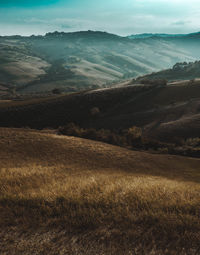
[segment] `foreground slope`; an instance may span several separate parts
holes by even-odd
[[[0,254],[7,254],[145,254],[197,254],[200,238],[199,211],[200,175],[199,160],[165,155],[155,155],[139,152],[135,152],[106,144],[70,137],[65,137],[37,131],[0,128],[0,139],[0,226]]]

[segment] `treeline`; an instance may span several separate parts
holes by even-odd
[[[185,140],[183,139],[179,140],[175,143],[167,143],[161,142],[157,140],[148,138],[143,136],[143,133],[141,128],[134,126],[130,128],[126,129],[119,130],[99,129],[99,130],[92,128],[82,128],[77,125],[73,123],[71,123],[58,129],[58,133],[61,135],[65,135],[78,137],[88,139],[99,141],[135,150],[142,150],[164,154],[170,154],[195,157],[200,157],[200,138],[194,138]]]

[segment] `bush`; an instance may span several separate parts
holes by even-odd
[[[93,116],[94,117],[99,115],[100,113],[100,111],[98,107],[93,107],[90,111],[91,116]]]
[[[63,135],[73,136],[82,137],[83,129],[82,129],[78,126],[73,123],[69,123],[69,124],[63,127],[60,127],[59,129],[59,133]]]
[[[132,146],[141,145],[142,133],[142,129],[138,127],[134,126],[130,128],[124,132],[124,133],[126,137],[127,143]]]
[[[200,138],[192,138],[185,141],[183,139],[179,139],[173,144],[164,143],[154,139],[144,138],[142,133],[142,129],[138,127],[134,126],[129,128],[130,129],[116,131],[116,130],[101,129],[97,130],[94,128],[90,128],[84,129],[73,123],[69,123],[68,125],[59,128],[58,133],[64,135],[73,136],[88,139],[99,141],[132,149],[140,149],[150,151],[156,151],[163,154],[172,154],[186,156],[196,157],[200,157]]]
[[[166,86],[167,84],[167,80],[165,79],[144,79],[140,80],[140,83],[145,85],[149,85],[162,86]]]
[[[56,88],[52,90],[52,93],[55,94],[61,94],[61,90],[57,88]]]
[[[63,135],[75,136],[83,138],[95,140],[104,142],[108,143],[125,147],[130,146],[137,146],[141,147],[142,132],[141,128],[135,127],[130,128],[127,130],[122,130],[121,132],[112,130],[104,129],[97,130],[93,128],[84,129],[73,123],[69,123],[68,125],[59,128],[59,133]]]

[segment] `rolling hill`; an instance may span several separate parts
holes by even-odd
[[[142,152],[135,152],[118,147],[79,138],[58,136],[49,131],[43,132],[33,130],[0,128],[0,227],[0,253],[17,255],[42,254],[86,254],[90,255],[99,254],[182,254],[197,254],[200,240],[199,215],[199,202],[200,182],[199,159],[164,155],[154,155]]]
[[[200,137],[200,119],[199,115],[200,103],[200,81],[194,81],[193,83],[189,82],[185,82],[176,84],[170,84],[166,86],[134,84],[119,85],[118,87],[93,90],[65,95],[61,95],[50,98],[26,100],[22,101],[1,101],[0,106],[0,114],[1,126],[8,127],[27,127],[40,129],[47,128],[58,128],[66,125],[72,122],[84,128],[90,128],[116,130],[126,129],[135,126],[142,128],[144,136],[154,138],[163,141],[173,142],[178,138],[186,139]],[[97,115],[92,114],[93,109],[97,109],[98,113]]]
[[[120,80],[135,77],[169,68],[177,62],[190,61],[194,61],[200,59],[199,42],[200,38],[198,33],[181,36],[167,37],[156,36],[145,38],[138,38],[132,39],[102,32],[85,31],[85,32],[66,33],[60,32],[49,33],[44,36],[21,37],[21,36],[0,37],[0,91],[1,95],[18,93],[24,94],[37,93],[46,93],[58,87],[62,91],[72,92],[81,90],[108,86],[117,80]]]

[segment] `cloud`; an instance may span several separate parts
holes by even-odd
[[[142,33],[146,32],[153,33],[186,33],[200,30],[197,24],[200,24],[200,2],[196,0],[192,0],[188,1],[184,0],[105,0],[98,1],[90,0],[34,0],[0,0],[0,9],[1,13],[0,20],[0,34],[5,34],[20,33],[28,35],[33,33],[40,34],[55,30],[62,31],[91,30],[101,30],[124,35],[135,33]],[[12,9],[8,6],[1,9],[2,3],[10,5],[13,4]]]
[[[172,22],[171,25],[174,26],[183,26],[187,25],[191,23],[191,21],[186,21],[180,20],[178,21]]]

